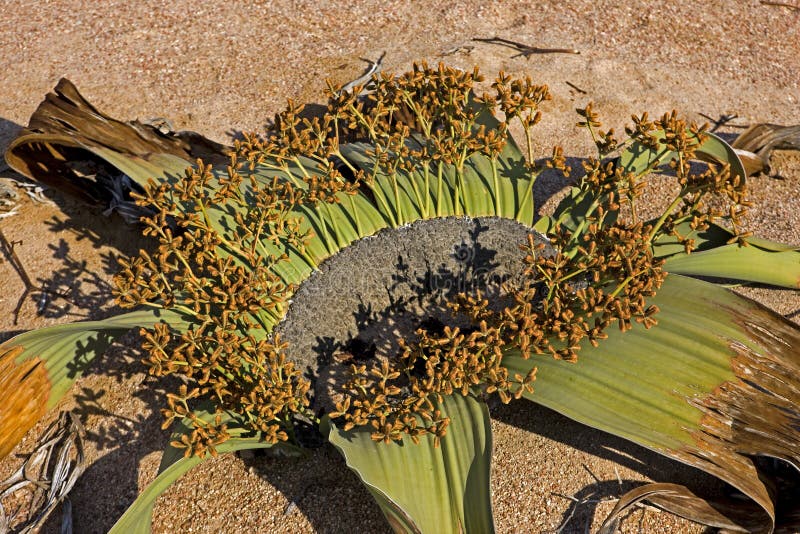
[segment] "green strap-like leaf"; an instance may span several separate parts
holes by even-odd
[[[648,330],[635,323],[631,331],[622,333],[615,326],[608,329],[608,339],[601,341],[598,347],[585,346],[580,350],[578,363],[572,364],[540,356],[525,361],[513,353],[504,356],[503,363],[512,371],[525,375],[532,366],[538,367],[534,393],[524,396],[580,422],[625,438],[657,451],[692,442],[690,433],[696,429],[702,414],[687,402],[687,398],[707,394],[724,381],[736,379],[729,364],[732,354],[729,346],[732,341],[746,342],[746,337],[720,308],[720,300],[736,303],[736,297],[728,291],[711,284],[677,275],[669,275],[658,293],[649,302],[659,306],[658,325]]]
[[[753,245],[747,246],[740,246],[734,243],[705,251],[673,256],[666,261],[665,268],[669,273],[732,279],[760,283],[789,288],[800,288],[800,252],[792,250],[778,251],[770,251]]]
[[[749,496],[761,509],[753,513],[767,526],[774,520],[774,505],[749,455],[756,453],[800,461],[799,417],[784,405],[796,406],[800,399],[789,378],[800,371],[799,335],[797,327],[751,301],[715,285],[677,275],[670,275],[652,302],[660,308],[657,325],[648,330],[638,325],[624,334],[613,328],[598,347],[583,346],[576,364],[541,357],[524,360],[512,352],[502,360],[511,373],[525,374],[533,365],[538,368],[535,392],[524,396],[591,427],[598,428],[714,474]],[[755,377],[760,381],[754,388],[746,384]]]
[[[169,445],[164,452],[157,476],[137,498],[110,530],[108,534],[149,534],[151,530],[152,513],[157,498],[183,475],[210,457],[209,455],[202,459],[194,456],[188,458],[184,457],[184,450]],[[228,453],[248,449],[269,448],[274,446],[255,437],[242,437],[242,430],[238,428],[228,428],[232,438],[215,447],[218,453]],[[191,433],[192,429],[189,420],[185,419],[177,424],[170,440],[179,440],[182,435]],[[210,422],[214,420],[215,414],[211,412],[202,410],[194,413],[201,419]],[[290,445],[281,443],[277,446],[293,453],[298,453],[299,449]],[[222,423],[233,423],[233,418],[224,415]]]
[[[344,432],[329,422],[329,439],[344,456],[349,467],[355,471],[375,498],[394,530],[399,533],[489,533],[494,531],[489,488],[490,464],[492,443],[489,415],[486,405],[473,397],[448,396],[436,407],[451,420],[447,433],[437,449],[431,436],[424,436],[416,446],[408,437],[399,443],[374,442],[368,429]]]
[[[494,168],[490,159],[482,155],[473,155],[466,163],[459,181],[454,165],[434,163],[430,164],[427,180],[422,168],[409,173],[398,172],[396,194],[394,185],[395,179],[381,172],[376,174],[376,196],[383,196],[387,204],[376,198],[375,206],[382,214],[388,227],[390,221],[400,219],[398,223],[436,217],[438,205],[441,216],[468,215],[475,217],[484,216],[499,216],[518,220],[526,224],[532,224],[534,216],[534,204],[532,196],[531,176],[524,164],[524,159],[514,143],[507,143]],[[372,146],[362,143],[350,143],[341,147],[342,153],[354,165],[369,172],[375,167],[375,157],[371,154]],[[443,186],[440,190],[438,183],[438,174],[440,166]],[[458,208],[454,197],[457,186],[459,191]]]
[[[674,152],[670,151],[662,146],[656,149],[648,147],[638,142],[633,142],[620,154],[619,164],[625,172],[630,172],[638,175],[645,171],[668,163],[678,155]],[[746,179],[747,174],[735,150],[722,139],[712,133],[706,132],[706,139],[697,149],[696,153],[698,158],[708,162],[720,164],[729,164],[731,173],[743,180]],[[664,131],[659,131],[654,134],[658,139],[663,139]]]
[[[758,238],[746,238],[748,246],[741,246],[736,243],[726,244],[734,237],[730,231],[712,222],[706,230],[694,232],[686,221],[675,228],[678,234],[695,240],[695,250],[689,254],[685,254],[683,245],[673,235],[663,236],[653,245],[654,256],[666,259],[665,268],[668,272],[690,276],[704,276],[767,284],[790,288],[800,288],[800,252],[796,246],[787,245]]]
[[[21,334],[0,344],[0,458],[6,455],[46,411],[55,406],[93,359],[104,352],[115,339],[135,327],[149,326],[163,320],[178,328],[186,326],[184,319],[177,313],[153,310],[141,310],[98,321],[90,321],[52,326]]]
[[[134,328],[151,326],[158,322],[166,322],[176,328],[183,328],[188,324],[182,315],[173,311],[144,309],[96,321],[87,321],[51,326],[20,334],[0,344],[0,355],[16,349],[14,359],[17,364],[32,359],[42,360],[51,386],[47,409],[52,408],[80,375],[85,367],[97,356],[103,354],[116,338]]]

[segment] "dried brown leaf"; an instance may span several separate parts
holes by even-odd
[[[778,149],[800,150],[800,125],[787,126],[765,123],[760,123],[751,126],[736,138],[731,145],[739,156],[747,171],[748,176],[762,172],[769,172],[769,159],[773,150]]]

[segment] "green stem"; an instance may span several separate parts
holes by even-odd
[[[306,247],[302,246],[297,249],[301,257],[307,262],[310,267],[314,270],[318,269],[318,265],[316,261],[309,255]]]
[[[367,128],[370,137],[373,142],[377,140],[375,134],[373,127],[368,122],[361,112],[351,103],[349,107],[351,111],[358,119],[365,128]]]
[[[674,210],[682,199],[685,193],[682,190],[671,203],[669,207],[664,211],[658,220],[653,227],[648,237],[648,241],[652,243],[655,236],[661,228],[666,220],[669,216]]]
[[[566,281],[574,277],[587,271],[587,269],[578,269],[576,270],[571,273],[560,278],[559,278],[557,283],[561,283]]]
[[[354,175],[354,176],[357,175],[357,169],[346,159],[338,148],[337,149],[335,153],[334,153],[348,168]]]
[[[390,208],[381,187],[377,182],[377,179],[368,186],[373,195],[378,201],[380,203],[381,207],[388,218],[389,222],[392,227],[398,227],[397,221],[392,210]]]
[[[293,156],[292,159],[296,164],[306,180],[310,178],[310,174],[308,172],[305,167],[297,156]],[[293,173],[289,172],[290,176]]]
[[[424,218],[427,218],[427,216],[423,203],[422,197],[419,191],[414,174],[414,171],[410,171],[408,174],[408,180],[411,184],[420,215]]]
[[[415,102],[413,101],[408,93],[403,93],[405,104],[411,109],[415,116],[426,138],[430,138],[431,134],[430,129],[430,125],[425,119],[422,115],[420,110]]]
[[[391,179],[394,197],[398,223],[402,225],[404,220],[403,216],[402,207],[400,200],[399,185],[398,183],[396,170],[394,167],[391,171],[390,179]]]
[[[535,204],[533,200],[533,190],[535,181],[538,177],[538,173],[531,173],[530,179],[524,195],[516,213],[515,218],[516,220],[525,224],[532,224],[535,213]],[[531,216],[530,220],[522,220],[523,211],[528,205],[529,199],[531,203]]]
[[[598,152],[598,158],[601,159],[604,157],[598,145],[598,140],[593,128],[590,123],[590,120],[587,116],[586,121],[586,126],[591,136],[596,148]]]
[[[581,236],[583,231],[590,222],[589,218],[600,205],[602,199],[597,198],[592,203],[587,211],[582,218],[580,222],[577,226],[575,230],[572,234],[570,240],[570,244]]]
[[[323,200],[318,200],[314,206],[314,210],[317,216],[321,235],[319,237],[329,255],[333,255],[335,252],[332,247],[332,240],[329,232],[327,223],[321,212],[320,204]]]
[[[615,297],[635,278],[632,274],[631,276],[629,276],[622,282],[619,285],[615,290],[615,291],[611,293],[610,297],[614,298]]]
[[[205,205],[202,200],[203,199],[197,198],[196,203],[200,208],[203,215],[204,222],[207,228],[212,228],[212,225],[206,209]]]
[[[462,198],[461,200],[462,192],[461,194],[462,184],[462,172],[459,166],[455,166],[455,184],[453,192],[453,198],[454,212],[457,217],[462,214],[461,210]]]
[[[331,205],[326,201],[324,204],[335,235],[337,244],[340,249],[346,246],[349,243],[346,243],[337,222],[332,209]]]
[[[292,184],[292,185],[301,189],[304,189],[304,186],[291,171],[291,170],[283,158],[278,165],[271,164],[266,161],[260,164],[267,169],[278,171],[285,175]]]
[[[527,160],[530,165],[534,164],[533,163],[533,154],[532,141],[530,133],[530,128],[525,126],[525,124],[521,117],[518,118],[523,127],[525,135],[527,151]]]

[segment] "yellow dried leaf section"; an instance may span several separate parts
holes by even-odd
[[[0,458],[6,457],[27,431],[45,414],[51,386],[43,361],[37,357],[18,363],[14,360],[24,351],[23,347],[14,347],[0,354]]]

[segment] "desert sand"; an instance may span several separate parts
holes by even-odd
[[[357,77],[384,52],[383,70],[402,73],[416,59],[468,69],[478,65],[489,81],[501,70],[548,84],[554,96],[536,133],[537,154],[544,158],[557,143],[574,159],[591,155],[591,141],[576,127],[574,110],[592,100],[607,124],[620,131],[632,114],[647,111],[653,116],[673,109],[695,121],[737,115],[718,132],[732,140],[743,125],[759,122],[800,123],[800,9],[746,0],[673,1],[416,2],[361,0],[314,2],[193,2],[188,0],[90,3],[71,0],[28,2],[0,1],[0,150],[4,150],[61,76],[68,77],[97,108],[119,119],[167,117],[176,130],[191,129],[224,143],[243,131],[257,131],[289,100],[322,103],[326,77],[340,84]],[[699,473],[616,438],[582,426],[526,401],[493,409],[494,454],[492,486],[497,532],[583,532],[596,529],[619,495],[643,480],[703,483]],[[332,447],[321,447],[300,458],[226,456],[207,462],[180,480],[157,502],[154,532],[388,532],[378,507]],[[19,213],[0,220],[0,229],[11,242],[33,286],[27,293],[24,277],[7,261],[0,263],[0,341],[28,329],[89,318],[103,318],[114,312],[110,282],[117,256],[135,252],[144,242],[121,220],[47,190],[50,203],[34,202],[17,188]],[[155,475],[168,432],[160,429],[160,387],[147,378],[135,347],[122,343],[90,368],[59,408],[76,410],[86,424],[89,466],[70,495],[75,533],[106,532]],[[755,206],[748,223],[758,236],[800,245],[800,156],[789,152],[774,155],[771,175],[750,180]],[[638,509],[625,521],[623,532],[702,533],[704,528],[656,510]],[[796,321],[800,318],[800,294],[796,291],[746,288],[741,291]],[[498,36],[540,48],[574,48],[580,54],[548,53],[519,57],[514,49],[472,40]],[[30,431],[14,453],[0,463],[0,479],[10,474],[58,410]],[[539,184],[536,194],[544,212],[552,209],[565,182],[550,180]],[[62,514],[56,510],[44,531],[58,532]],[[40,302],[42,285],[61,294]],[[1,178],[20,178],[0,162]]]

